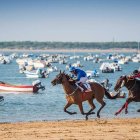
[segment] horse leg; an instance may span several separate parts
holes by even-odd
[[[93,102],[93,99],[89,99],[91,100],[88,100],[88,102],[91,107],[91,109],[87,112],[86,117],[86,121],[88,119],[88,115],[95,114],[94,112],[91,112],[96,108]]]
[[[82,115],[85,115],[85,112],[84,114],[82,103],[80,103],[78,104],[79,108],[79,109]]]
[[[128,112],[128,104],[134,100],[132,98],[128,98],[125,104],[125,114],[129,113]]]
[[[124,108],[125,108],[125,112],[127,115],[128,111],[127,112],[128,105],[131,101],[132,103],[132,98],[128,98],[125,103],[120,110],[115,113],[115,115],[117,115],[121,113]]]
[[[106,104],[103,100],[101,101],[97,100],[101,105],[100,109],[97,111],[97,117],[100,118],[100,112],[102,109]]]
[[[67,111],[67,108],[71,106],[72,104],[68,102],[65,106],[64,108],[64,112],[65,112],[71,115],[76,114],[78,113],[74,112]]]
[[[88,113],[84,113],[82,103],[80,103],[78,104],[79,108],[79,109],[82,115],[88,115],[86,114]],[[88,117],[86,116],[86,120],[88,120]]]
[[[120,110],[115,113],[116,116],[121,113],[121,112],[125,107],[125,103]]]

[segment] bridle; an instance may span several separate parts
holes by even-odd
[[[131,90],[135,87],[136,83],[136,79],[135,82],[132,86],[130,85],[131,86],[127,86],[128,91],[129,90]],[[121,85],[119,89],[118,90],[124,86],[125,84],[125,80],[123,80]],[[126,76],[127,80],[127,84],[130,80],[134,80],[135,79],[130,79],[127,77]]]
[[[62,77],[63,79],[63,74],[62,74],[56,77],[56,84],[62,84],[63,82]]]

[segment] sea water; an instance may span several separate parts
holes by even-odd
[[[4,101],[0,103],[0,122],[16,122],[33,121],[37,121],[64,120],[68,120],[83,119],[86,117],[82,115],[81,115],[77,105],[73,105],[67,110],[71,111],[75,111],[78,113],[75,115],[70,115],[64,112],[63,109],[65,105],[67,102],[65,98],[65,95],[61,85],[53,86],[52,87],[51,82],[55,77],[58,73],[59,72],[52,72],[47,79],[39,79],[46,88],[44,91],[39,91],[39,93],[38,94],[26,93],[2,93],[1,91],[0,95],[4,96]],[[121,65],[123,70],[118,72],[112,73],[102,73],[99,69],[101,63],[94,63],[91,61],[83,61],[83,58],[79,58],[81,59],[78,59],[84,67],[81,69],[86,70],[92,70],[96,69],[100,72],[100,76],[94,79],[99,82],[100,82],[108,78],[109,80],[113,85],[111,89],[112,90],[118,78],[122,75],[127,75],[133,72],[133,70],[140,68],[140,64],[138,63],[129,62],[129,64],[127,64]],[[12,63],[4,65],[5,64],[0,64],[0,81],[2,81],[13,84],[32,84],[32,82],[36,79],[32,79],[26,78],[24,74],[20,74],[18,69],[18,65],[14,59]],[[116,118],[114,114],[125,102],[126,98],[122,99],[110,100],[106,98],[104,98],[106,105],[103,109],[100,114],[102,118]],[[140,113],[137,112],[138,109],[140,109],[140,103],[132,102],[134,103],[130,103],[128,109],[129,113],[125,115],[124,111],[119,115],[117,117],[136,117],[140,117]],[[53,66],[57,66],[59,70],[64,70],[68,73],[69,73],[67,69],[66,71],[65,69],[65,65],[56,63],[54,63]],[[87,112],[90,108],[90,107],[87,102],[83,102],[84,111]],[[94,104],[96,105],[95,114],[101,105],[95,100],[94,99]],[[81,55],[86,57],[87,53],[78,53],[75,55]],[[96,114],[89,116],[89,118],[97,118]],[[78,60],[69,60],[68,58],[69,63],[75,62]],[[127,93],[129,92],[125,88],[121,89]],[[68,53],[69,55],[73,55],[73,53]],[[105,59],[106,57],[107,53],[104,57]],[[39,52],[38,54],[35,55],[39,55]],[[127,55],[129,54],[124,54]]]

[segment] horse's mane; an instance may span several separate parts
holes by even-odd
[[[64,73],[68,81],[71,77],[68,75],[68,74]]]
[[[73,86],[75,86],[75,82],[69,82],[69,81],[71,78],[71,76],[65,73],[64,73],[69,83]]]

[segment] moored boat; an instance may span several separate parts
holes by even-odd
[[[115,72],[115,68],[111,66],[111,64],[107,62],[106,63],[102,63],[101,67],[100,65],[100,71],[101,69],[102,73],[114,73]]]
[[[86,70],[87,77],[91,78],[92,77],[99,77],[99,72],[96,71],[98,70],[92,70],[94,71],[89,70],[87,72]]]
[[[29,72],[31,71],[26,71],[24,72],[27,78],[47,78],[48,77],[48,73],[44,70],[40,69],[35,70],[37,71],[33,71]]]
[[[13,85],[8,83],[2,82],[0,82],[0,91],[5,92],[35,92],[33,93],[38,92],[39,89],[45,89],[44,85],[43,87],[40,81],[38,80],[36,81],[35,81],[31,84],[33,85]]]

